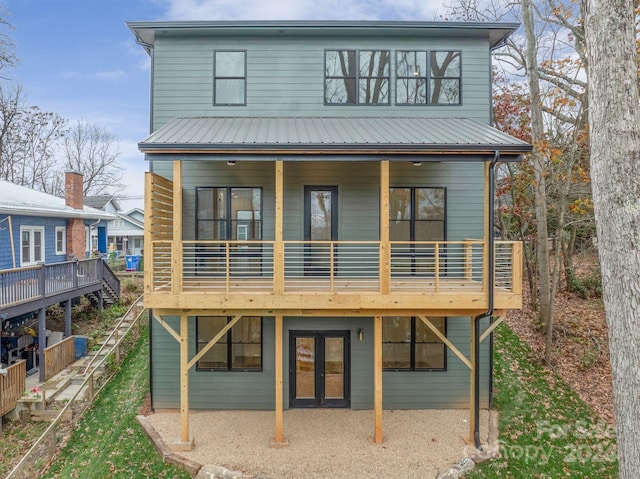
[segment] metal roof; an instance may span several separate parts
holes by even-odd
[[[307,36],[307,35],[336,37],[340,35],[373,37],[378,39],[382,36],[449,37],[485,36],[491,48],[502,46],[506,39],[519,27],[519,23],[507,22],[455,22],[423,21],[354,21],[350,20],[336,21],[299,21],[143,21],[126,22],[129,28],[139,41],[149,52],[158,36],[234,36],[271,35],[281,37]]]
[[[0,180],[0,214],[50,217],[73,218],[96,219],[114,219],[118,217],[85,205],[82,209],[75,209],[66,205],[65,199],[53,195],[38,191],[3,180]]]
[[[174,119],[139,143],[140,151],[147,153],[214,153],[237,154],[243,153],[260,154],[399,154],[457,153],[485,154],[497,151],[513,155],[531,151],[531,145],[485,124],[466,118],[432,118],[326,117],[184,117]]]

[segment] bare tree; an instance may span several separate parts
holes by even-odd
[[[13,66],[16,64],[18,60],[14,53],[14,43],[11,38],[5,31],[13,29],[13,27],[6,19],[2,17],[2,12],[0,8],[0,72],[6,68]],[[0,74],[0,78],[7,78],[2,74]]]
[[[637,478],[640,467],[640,330],[638,322],[640,315],[640,94],[638,84],[638,61],[633,0],[585,0],[586,21],[585,25],[589,71],[589,82],[591,173],[599,253],[602,272],[604,306],[608,325],[615,405],[620,478],[625,479]]]
[[[55,193],[53,186],[56,162],[55,156],[60,140],[65,132],[66,120],[54,113],[42,111],[38,106],[27,106],[20,85],[12,87],[6,87],[0,86],[0,119],[2,123],[0,127],[0,178],[35,189],[51,193]]]
[[[94,124],[79,119],[72,127],[64,139],[63,146],[66,168],[81,172],[84,176],[84,196],[101,194],[108,190],[112,193],[122,190],[124,186],[122,182],[122,168],[117,160],[120,154],[116,136],[107,130]]]

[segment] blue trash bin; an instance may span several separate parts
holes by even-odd
[[[125,256],[126,262],[126,271],[130,272],[132,271],[136,271],[138,267],[139,259],[139,255],[127,255]]]

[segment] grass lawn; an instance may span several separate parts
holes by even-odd
[[[62,451],[44,477],[51,478],[81,478],[85,479],[100,478],[191,478],[189,474],[173,466],[164,463],[135,418],[148,390],[148,331],[146,327],[141,338],[116,375],[107,385],[91,408],[85,414],[66,447]]]
[[[532,361],[532,354],[527,344],[522,342],[505,324],[496,329],[495,340],[494,385],[495,389],[494,404],[499,413],[499,437],[501,458],[483,463],[465,478],[578,478],[601,479],[618,477],[617,453],[614,429],[607,423],[597,418],[589,408],[569,386],[556,375]]]

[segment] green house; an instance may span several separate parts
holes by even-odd
[[[179,409],[182,415],[179,447],[189,448],[188,409],[273,409],[275,442],[283,442],[283,409],[308,407],[374,409],[374,441],[383,442],[382,409],[470,408],[470,436],[478,438],[477,411],[491,404],[490,332],[508,310],[522,305],[522,244],[493,239],[492,201],[495,164],[519,160],[532,146],[492,128],[491,71],[492,54],[519,25],[509,23],[371,22],[201,22],[132,22],[127,25],[151,58],[151,134],[138,144],[149,163],[145,189],[145,305],[151,309],[151,404],[156,410]]]

